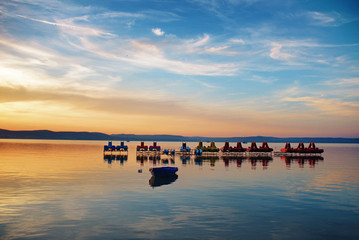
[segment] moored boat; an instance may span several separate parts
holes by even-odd
[[[149,150],[152,151],[161,151],[161,147],[157,145],[157,142],[153,142],[153,145],[149,147]]]
[[[274,149],[269,147],[267,142],[263,142],[261,147],[258,148],[256,144],[256,142],[252,142],[250,147],[248,147],[246,151],[248,152],[252,152],[265,153],[265,152],[268,153],[274,151],[272,150]]]
[[[183,143],[182,144],[182,145],[180,149],[180,152],[184,153],[182,152],[190,153],[191,152],[191,148],[187,146],[185,142]]]
[[[207,146],[203,146],[203,142],[201,141],[200,141],[198,146],[197,146],[196,150],[202,150],[202,152],[219,152],[219,148],[217,148],[214,141],[212,141],[210,142],[210,146],[206,147]]]
[[[136,149],[138,151],[148,151],[148,146],[144,145],[144,142],[141,142],[141,145],[138,145]]]
[[[221,148],[221,152],[245,152],[246,150],[246,148],[243,148],[241,142],[237,142],[237,143],[236,147],[229,146],[229,142],[225,142],[225,145]]]
[[[104,145],[104,151],[128,151],[128,146],[123,144],[125,143],[123,142],[122,141],[120,145],[114,145],[113,146],[112,141],[109,141],[107,145]]]
[[[149,170],[153,176],[170,176],[175,175],[178,170],[178,168],[176,167],[158,167],[156,168],[150,168]]]
[[[284,153],[306,153],[313,154],[322,153],[325,151],[322,149],[320,149],[316,147],[314,142],[311,142],[307,148],[305,147],[303,142],[302,142],[300,143],[299,143],[297,148],[292,148],[290,144],[291,143],[286,143],[285,147],[281,149],[281,152]]]

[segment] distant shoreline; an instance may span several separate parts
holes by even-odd
[[[291,142],[302,142],[307,143],[311,142],[320,143],[350,143],[359,144],[359,138],[344,138],[322,137],[294,137],[284,138],[265,136],[235,137],[203,137],[197,136],[191,137],[176,135],[146,135],[124,134],[107,134],[96,132],[70,132],[42,130],[24,131],[15,131],[0,129],[0,139],[11,139],[56,140],[83,140],[106,141],[154,141],[177,142],[196,142],[200,141],[207,142],[212,141],[223,142],[227,141],[232,142],[262,142],[264,141],[276,143]]]

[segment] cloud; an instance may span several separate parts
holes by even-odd
[[[2,45],[6,48],[3,48],[7,50],[11,49],[19,54],[33,57],[39,59],[46,59],[55,58],[55,55],[49,51],[40,48],[40,46],[36,47],[30,46],[30,44],[22,44],[16,41],[9,39],[10,40],[3,38],[0,37],[0,46]],[[7,59],[1,59],[4,61]]]
[[[242,44],[245,42],[237,39],[233,40],[216,41],[218,42],[211,41],[211,39],[210,35],[206,34],[203,35],[203,36],[196,39],[188,39],[190,40],[183,39],[179,39],[179,43],[173,48],[177,49],[181,49],[177,52],[183,53],[182,52],[198,54],[205,54],[230,55],[235,55],[239,54],[239,52],[231,49],[234,47],[232,46],[238,44]],[[253,54],[253,52],[250,53]]]
[[[19,87],[25,87],[29,89],[46,89],[50,88],[55,90],[59,90],[67,92],[77,92],[82,94],[97,95],[104,89],[104,86],[112,85],[114,82],[118,83],[122,79],[118,75],[114,79],[115,74],[107,71],[103,75],[104,71],[100,65],[93,66],[90,62],[84,63],[81,57],[74,57],[62,55],[32,43],[24,43],[16,41],[11,42],[0,38],[0,86]],[[100,78],[102,82],[94,81]]]
[[[253,75],[246,79],[246,80],[262,83],[268,84],[273,83],[277,81],[278,80],[272,77],[265,77],[257,75]]]
[[[355,20],[356,19],[350,20],[345,19],[337,12],[324,13],[313,11],[311,11],[306,13],[307,16],[311,22],[312,25],[328,27],[336,27],[341,25]]]
[[[340,79],[327,81],[326,84],[331,86],[350,87],[358,87],[359,85],[359,78],[342,78]]]
[[[292,55],[287,53],[281,52],[282,45],[278,43],[272,43],[272,48],[269,55],[272,59],[279,60],[284,60],[286,61],[291,59],[295,57],[295,56]]]
[[[132,46],[132,56],[127,60],[130,62],[138,66],[153,68],[157,68],[168,71],[178,74],[187,75],[193,75],[216,76],[229,76],[234,74],[238,70],[238,66],[234,64],[228,64],[224,63],[220,64],[198,63],[185,62],[176,60],[167,59],[164,55],[162,51],[156,46],[151,44],[147,44],[135,41],[133,41]]]
[[[172,59],[167,57],[161,44],[156,44],[145,43],[138,41],[132,41],[129,43],[118,37],[114,36],[109,40],[107,44],[99,44],[90,36],[113,36],[104,31],[90,27],[79,27],[75,22],[88,21],[89,17],[85,15],[78,17],[65,19],[54,22],[36,19],[30,19],[30,20],[46,24],[57,26],[63,29],[64,33],[68,33],[76,37],[78,41],[69,40],[69,44],[63,46],[72,51],[74,50],[73,46],[92,55],[97,55],[100,59],[93,60],[86,59],[86,55],[82,56],[77,56],[73,58],[62,52],[53,52],[50,54],[46,51],[40,50],[37,48],[26,46],[25,43],[17,42],[16,44],[6,41],[5,45],[9,46],[17,50],[20,55],[32,55],[32,63],[39,62],[37,63],[53,64],[47,66],[49,71],[53,71],[68,72],[63,76],[71,76],[71,79],[85,79],[92,76],[96,76],[101,77],[98,73],[90,71],[101,67],[101,65],[93,68],[92,64],[101,59],[111,60],[125,67],[122,63],[127,63],[134,67],[147,68],[155,68],[176,74],[189,75],[220,76],[232,76],[238,69],[238,64],[233,64],[210,62],[205,60],[197,60],[196,62],[188,61],[181,61],[176,59],[181,51],[176,51],[176,55]],[[195,41],[189,41],[191,46],[202,46],[208,42],[210,38],[206,33],[203,37]],[[221,53],[228,47],[217,47],[209,48],[207,52],[214,53]],[[183,48],[178,43],[173,49]],[[71,63],[71,66],[67,64],[62,63]],[[162,29],[158,31],[162,34]],[[62,66],[61,70],[58,66]],[[117,44],[122,41],[122,44]],[[0,43],[4,43],[5,40]]]
[[[212,47],[204,49],[203,52],[197,52],[200,53],[207,53],[221,55],[226,55],[228,56],[233,55],[237,55],[241,53],[236,51],[225,50],[229,48],[229,46],[223,46],[221,47]]]
[[[229,41],[237,44],[241,44],[244,45],[245,43],[246,42],[242,39],[230,39]]]
[[[139,19],[143,19],[147,17],[144,14],[140,13],[121,12],[119,11],[109,11],[111,12],[106,12],[98,14],[95,15],[94,18],[128,18]]]
[[[208,84],[208,83],[198,80],[195,81],[197,82],[203,86],[207,88],[213,89],[217,89],[221,87],[219,87],[211,84]]]
[[[16,15],[19,17],[38,22],[45,24],[53,25],[59,27],[64,32],[71,35],[82,36],[88,36],[107,37],[111,37],[115,35],[95,28],[79,26],[73,23],[75,22],[73,21],[81,19],[82,20],[86,20],[87,18],[86,16],[64,19],[54,22],[32,18],[20,15]]]
[[[222,53],[226,52],[223,50],[225,50],[229,47],[227,46],[224,46],[220,47],[213,47],[207,48],[206,47],[205,52],[210,53]]]
[[[200,38],[200,39],[196,41],[191,44],[194,47],[199,47],[204,45],[209,42],[210,38],[211,37],[207,34],[204,34],[203,38]]]
[[[318,12],[309,12],[308,15],[313,18],[313,19],[317,21],[317,24],[322,25],[333,24],[335,22],[335,18],[331,17],[331,16]]]
[[[175,55],[173,59],[167,57],[162,44],[153,44],[134,40],[128,43],[124,42],[121,46],[109,44],[105,46],[100,46],[87,39],[82,39],[82,45],[77,46],[82,50],[90,52],[97,55],[101,58],[121,63],[122,67],[126,63],[133,67],[145,69],[160,69],[167,72],[184,75],[222,76],[230,76],[235,74],[239,68],[238,64],[226,63],[214,63],[204,60],[195,62],[189,61],[181,61],[176,59],[184,50],[181,44],[176,45],[172,50],[175,49]]]
[[[358,117],[359,115],[359,103],[357,102],[346,102],[339,99],[328,99],[312,97],[298,97],[296,98],[288,97],[283,99],[283,101],[292,102],[302,102],[307,106],[315,108],[315,110],[321,112],[326,115],[343,116],[354,116]]]
[[[164,32],[159,28],[153,28],[152,31],[156,36],[160,36],[164,35]]]

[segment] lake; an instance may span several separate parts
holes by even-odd
[[[359,239],[359,145],[351,144],[316,144],[325,150],[321,158],[287,158],[276,156],[265,158],[232,158],[212,157],[197,159],[193,156],[188,158],[177,155],[173,158],[166,156],[157,157],[136,155],[136,142],[125,143],[129,146],[128,156],[116,159],[103,156],[103,141],[8,140],[0,139],[0,239],[302,239]],[[178,177],[166,182],[155,182],[148,169],[155,166],[178,166]],[[182,144],[178,142],[158,142],[161,147],[178,149]],[[284,147],[284,143],[268,143],[276,152]],[[187,143],[191,148],[196,147],[198,143]],[[217,147],[222,147],[225,143],[216,143]]]

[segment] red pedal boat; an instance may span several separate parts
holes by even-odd
[[[292,148],[290,144],[291,143],[286,143],[285,148],[283,148],[282,147],[281,152],[286,153],[322,153],[325,151],[322,149],[317,148],[313,142],[309,144],[310,145],[306,148],[304,147],[304,143],[300,142],[302,143],[299,143],[297,148]]]

